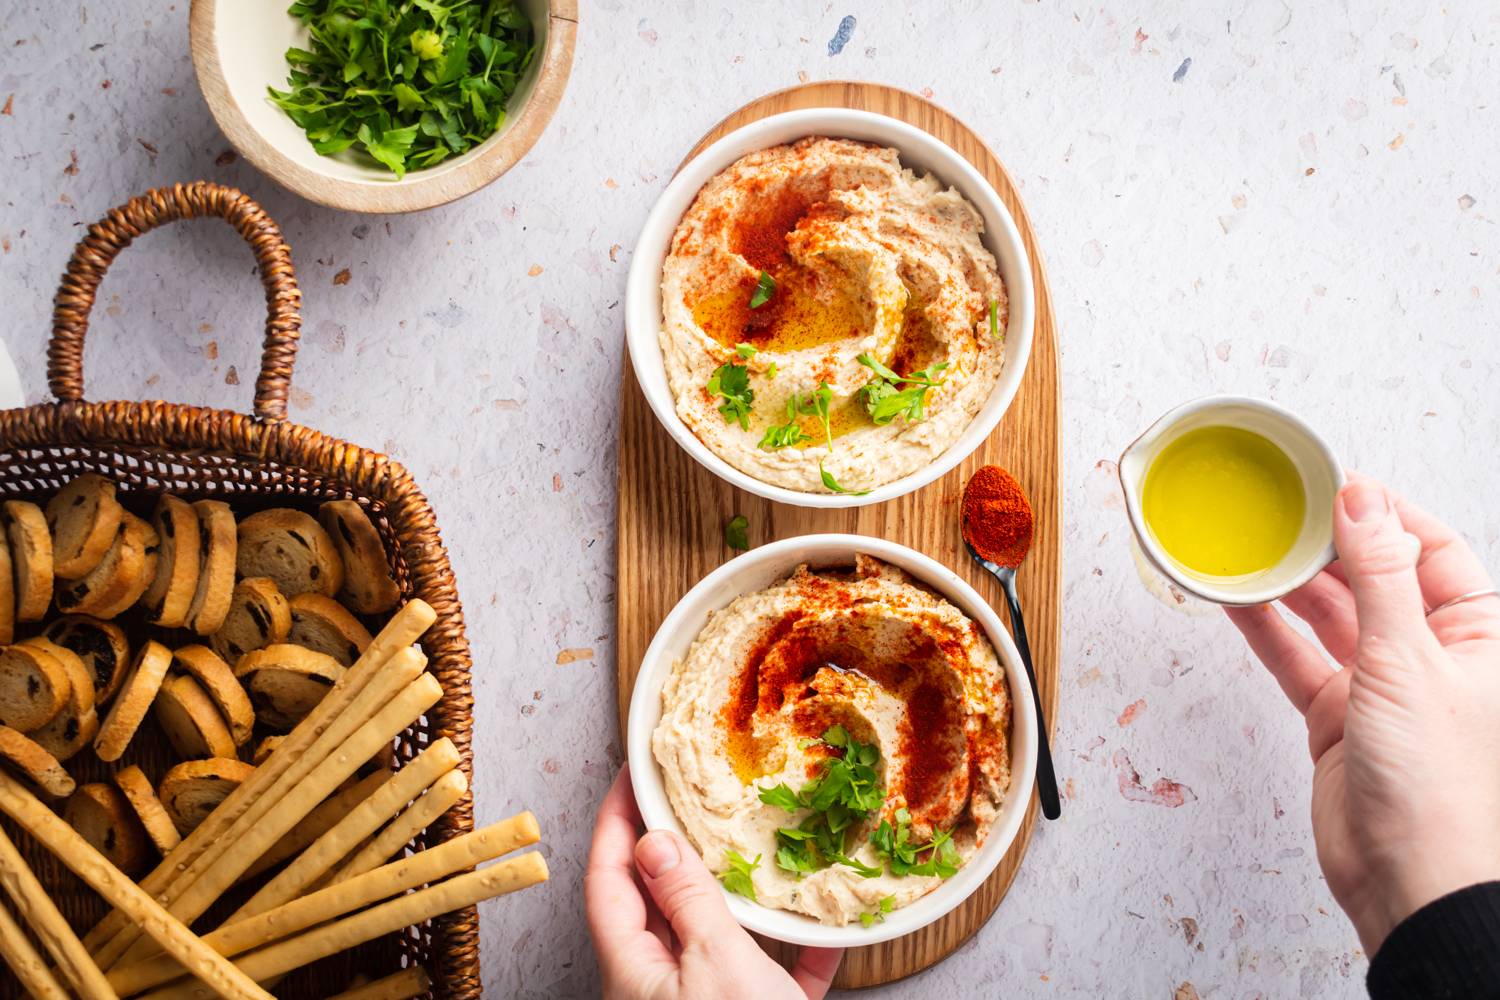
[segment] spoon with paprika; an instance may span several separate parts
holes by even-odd
[[[1028,553],[1033,538],[1033,514],[1031,505],[1020,485],[1010,473],[995,464],[978,469],[964,488],[961,505],[962,534],[971,557],[999,580],[1006,596],[1014,639],[1031,686],[1039,735],[1038,746],[1037,785],[1043,815],[1051,821],[1060,817],[1060,798],[1049,743],[1048,730],[1038,688],[1015,582],[1017,569]]]

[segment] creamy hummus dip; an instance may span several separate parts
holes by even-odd
[[[983,222],[979,212],[955,190],[901,166],[896,150],[844,139],[812,137],[746,155],[706,184],[676,229],[662,275],[663,319],[660,341],[678,414],[704,444],[732,465],[763,482],[804,492],[828,492],[824,471],[845,491],[864,491],[910,474],[935,460],[961,435],[993,389],[1001,371],[1008,298],[994,258],[981,241]],[[863,390],[875,371],[857,360],[863,353],[901,377],[943,366],[919,411],[877,422],[869,415]],[[753,398],[746,420],[720,412],[725,399],[709,387],[716,370],[727,363],[744,367]],[[831,391],[828,427],[816,413],[792,411],[825,382]],[[766,441],[767,429],[796,419],[806,438],[780,448]],[[900,389],[921,389],[918,383],[898,383]]]
[[[750,876],[760,904],[800,912],[834,926],[909,904],[942,884],[939,876],[893,873],[870,842],[870,832],[907,810],[913,843],[928,843],[937,831],[949,832],[964,863],[982,846],[1008,788],[1010,701],[1005,675],[984,632],[953,605],[917,585],[899,569],[860,555],[853,572],[814,571],[804,566],[783,582],[737,599],[711,617],[663,687],[663,716],[653,735],[653,753],[661,766],[670,803],[692,842],[716,874],[729,868],[728,850],[759,863]],[[777,866],[778,828],[795,827],[813,810],[789,811],[761,800],[760,791],[784,784],[796,791],[821,773],[832,749],[816,740],[836,724],[855,740],[876,746],[883,804],[847,830],[844,853],[882,873],[866,878],[844,863],[799,875]]]

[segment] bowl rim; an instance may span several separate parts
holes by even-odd
[[[654,204],[637,237],[627,278],[625,302],[626,343],[637,384],[656,418],[681,448],[717,477],[753,495],[794,506],[829,509],[847,509],[879,503],[909,494],[941,478],[977,450],[999,425],[1017,395],[1026,370],[1034,338],[1036,297],[1032,260],[1013,214],[985,175],[975,165],[935,135],[900,119],[860,109],[827,106],[787,111],[761,118],[728,132],[685,161]],[[1007,289],[1006,364],[984,405],[949,447],[928,464],[865,495],[804,492],[766,483],[734,467],[706,446],[679,417],[665,374],[665,363],[659,341],[660,322],[648,322],[651,298],[660,310],[660,277],[677,225],[705,183],[746,153],[811,135],[843,136],[847,127],[874,134],[864,139],[893,147],[901,154],[920,152],[928,162],[921,167],[951,188],[964,182],[964,194],[985,220],[985,245],[995,256]],[[1006,268],[1006,254],[1014,261],[1014,273]]]
[[[634,683],[627,718],[626,748],[636,802],[646,827],[685,833],[666,794],[661,769],[651,749],[651,738],[662,713],[660,693],[673,663],[670,648],[691,628],[684,650],[701,630],[708,614],[749,591],[740,584],[781,563],[776,573],[788,572],[804,561],[831,563],[864,553],[894,564],[940,594],[983,628],[1002,662],[1011,694],[1010,784],[996,822],[980,850],[956,876],[868,929],[857,923],[828,927],[803,914],[762,906],[724,890],[723,894],[733,917],[747,930],[787,943],[825,947],[850,947],[874,944],[910,934],[948,915],[980,889],[1013,847],[1031,807],[1038,748],[1034,702],[1019,653],[996,612],[967,582],[939,561],[893,541],[854,534],[819,533],[780,539],[746,552],[716,568],[685,594],[667,615],[644,654]]]
[[[356,183],[312,170],[289,157],[252,125],[227,83],[220,58],[215,17],[219,0],[191,0],[189,19],[190,47],[197,83],[215,121],[233,148],[270,179],[309,201],[335,209],[367,213],[397,213],[417,211],[445,204],[477,191],[505,173],[525,155],[544,132],[562,100],[571,71],[578,19],[577,0],[544,0],[548,11],[545,41],[533,90],[506,130],[477,145],[472,160],[440,174],[411,171],[404,178],[376,184]]]
[[[1122,450],[1116,469],[1128,518],[1143,555],[1161,573],[1182,589],[1198,598],[1224,606],[1245,607],[1270,603],[1303,586],[1338,557],[1332,539],[1303,568],[1283,582],[1245,591],[1227,591],[1185,572],[1166,554],[1145,522],[1138,498],[1126,471],[1132,453],[1187,417],[1205,410],[1239,406],[1262,411],[1284,420],[1307,439],[1332,474],[1336,492],[1347,482],[1343,466],[1324,437],[1296,413],[1272,401],[1258,397],[1230,394],[1212,394],[1190,399],[1171,408],[1154,421]]]

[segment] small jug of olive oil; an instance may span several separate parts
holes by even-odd
[[[1212,397],[1182,405],[1160,419],[1122,454],[1118,468],[1132,525],[1146,558],[1182,589],[1215,603],[1244,605],[1272,601],[1306,582],[1332,560],[1332,502],[1344,479],[1342,467],[1324,441],[1301,420],[1274,404],[1244,397]]]

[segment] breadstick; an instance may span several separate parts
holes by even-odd
[[[11,969],[25,990],[36,1000],[70,1000],[68,992],[60,985],[43,958],[36,950],[22,928],[11,915],[4,905],[0,903],[0,956]]]
[[[279,753],[274,753],[259,766],[254,777],[234,791],[196,830],[182,841],[140,885],[149,893],[161,893],[208,848],[223,839],[230,826],[337,721],[341,720],[370,679],[383,673],[388,664],[413,643],[435,621],[435,612],[426,602],[414,598],[398,611],[318,705],[278,746]],[[110,914],[84,937],[85,946],[96,951],[130,923],[128,919],[118,912]]]
[[[286,834],[281,838],[244,873],[241,880],[252,879],[293,857],[299,855],[337,825],[381,787],[391,776],[387,773],[375,772],[336,792],[313,809]]]
[[[331,721],[305,751],[294,752],[290,758],[281,756],[298,747],[289,736],[240,788],[250,784],[280,757],[284,766],[272,786],[262,788],[256,800],[243,808],[239,816],[225,828],[215,842],[198,847],[195,858],[172,873],[162,886],[144,886],[168,907],[205,872],[219,862],[232,847],[238,857],[241,844],[248,831],[261,829],[268,814],[280,815],[281,802],[319,764],[335,754],[356,729],[370,719],[425,668],[425,657],[410,647],[391,658],[376,677],[370,680],[336,720]],[[139,929],[127,925],[93,953],[102,968],[110,968],[139,938]],[[198,828],[210,825],[234,796],[233,792]],[[259,859],[250,856],[243,861],[247,865]],[[180,848],[192,839],[185,837]]]
[[[329,887],[206,934],[203,942],[223,955],[232,956],[257,948],[321,923],[349,914],[418,886],[431,883],[538,841],[540,833],[533,814],[526,812],[364,874],[337,887]],[[134,994],[181,976],[181,967],[168,956],[159,956],[109,972],[109,982],[123,994]]]
[[[341,861],[365,839],[438,779],[458,765],[460,755],[451,740],[445,737],[435,742],[399,771],[385,779],[377,789],[351,810],[225,921],[231,923],[276,907],[298,896],[308,886]]]
[[[467,777],[460,771],[454,769],[441,778],[339,869],[326,883],[334,885],[385,864],[419,833],[424,830],[456,803],[468,789]]]
[[[424,967],[415,964],[394,974],[337,994],[327,1000],[411,1000],[428,992],[431,988],[431,979]]]
[[[7,835],[0,828],[0,881],[11,895],[18,917],[28,924],[83,1000],[117,1000],[116,995],[40,882]]]
[[[110,903],[143,928],[209,991],[208,996],[218,995],[233,1000],[274,1000],[255,981],[206,945],[146,893],[142,891],[77,833],[8,774],[0,772],[0,808]]]
[[[246,975],[258,980],[268,979],[379,937],[446,913],[545,881],[549,874],[542,855],[534,851],[453,878],[251,952],[235,963]],[[208,987],[191,979],[184,979],[146,995],[146,1000],[207,1000],[214,995]]]
[[[431,673],[423,673],[345,741],[335,752],[320,762],[305,779],[279,801],[270,813],[248,829],[229,851],[221,853],[216,864],[205,867],[168,908],[175,918],[194,921],[222,895],[257,858],[374,754],[443,697],[442,686]],[[129,962],[150,956],[156,949],[142,939],[125,952],[122,961]]]

